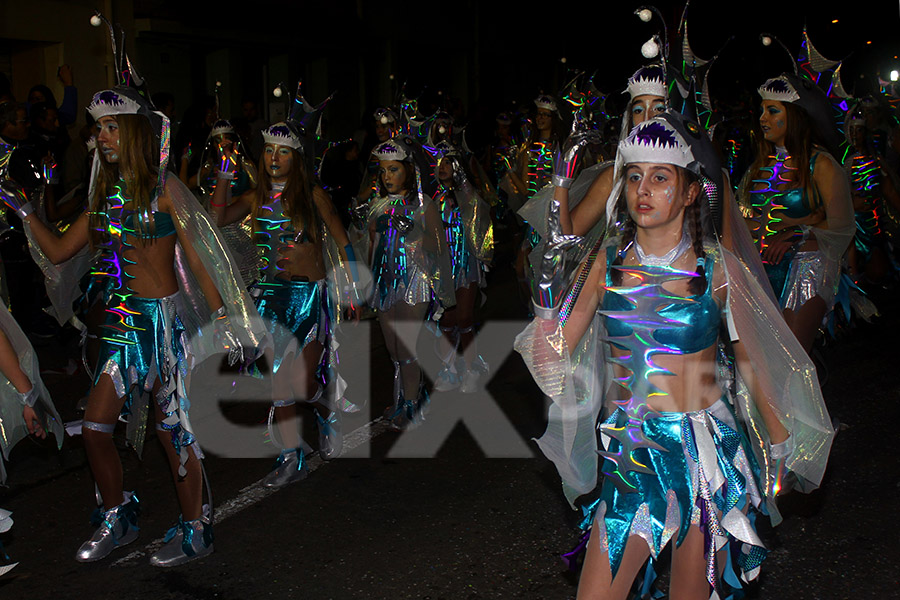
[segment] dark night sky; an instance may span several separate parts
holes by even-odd
[[[399,82],[406,81],[412,96],[425,89],[422,105],[427,105],[439,88],[461,98],[471,114],[480,106],[484,119],[514,102],[529,103],[540,92],[557,93],[572,68],[598,73],[595,79],[600,89],[618,99],[628,76],[647,61],[640,54],[641,45],[662,28],[658,18],[644,24],[634,14],[641,1],[601,1],[573,3],[547,3],[526,11],[521,3],[463,0],[452,3],[353,0],[299,1],[259,4],[236,19],[235,13],[215,10],[207,4],[187,4],[170,0],[135,0],[135,16],[178,21],[188,28],[202,25],[215,48],[217,31],[240,31],[249,52],[291,52],[298,78],[303,78],[306,65],[317,55],[329,59],[330,71],[327,87],[353,96],[359,93],[352,72],[362,68],[368,83],[363,95],[366,106],[393,101],[372,79],[383,77],[385,63]],[[759,43],[760,32],[775,33],[796,55],[805,23],[815,46],[828,58],[844,59],[843,82],[848,91],[862,94],[876,90],[878,71],[886,75],[900,53],[900,1],[877,0],[863,3],[818,1],[726,2],[719,0],[692,0],[689,11],[690,43],[701,59],[721,53],[710,75],[712,96],[724,99],[751,92],[765,80],[791,68],[785,53],[775,45],[765,48]],[[665,0],[654,3],[666,18],[671,42],[684,6],[683,0]]]

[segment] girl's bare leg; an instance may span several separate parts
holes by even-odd
[[[673,537],[672,568],[668,599],[673,600],[707,600],[710,595],[710,587],[706,577],[706,562],[704,558],[704,536],[698,527],[692,525],[680,546],[675,547]]]
[[[416,342],[424,322],[425,315],[428,307],[428,303],[420,303],[413,306],[401,301],[396,303],[388,310],[380,313],[379,318],[387,347],[393,361],[400,363],[400,373],[404,398],[409,401],[417,399],[421,375],[421,370],[416,361]]]
[[[474,283],[464,288],[456,289],[456,295],[457,303],[456,307],[457,319],[457,325],[460,331],[459,349],[463,356],[467,368],[471,367],[477,356],[477,346],[474,341],[475,337],[473,332],[475,313],[475,304],[478,292],[478,285]]]
[[[107,510],[123,503],[123,471],[118,451],[113,441],[112,432],[120,414],[124,403],[124,398],[117,397],[115,388],[110,377],[104,374],[90,392],[84,418],[84,424],[82,432],[88,461],[104,505]]]
[[[190,521],[200,518],[202,514],[202,471],[200,461],[195,452],[193,445],[182,447],[180,452],[187,453],[188,459],[184,467],[188,473],[183,477],[179,476],[180,459],[172,443],[171,432],[157,429],[157,435],[165,451],[173,477],[183,520]],[[164,415],[155,400],[158,383],[153,392],[153,404],[155,408],[156,422],[161,423]]]
[[[816,296],[807,301],[796,311],[789,309],[783,310],[784,317],[789,327],[809,355],[827,310],[825,302],[821,297]]]
[[[628,540],[615,579],[611,573],[608,554],[604,552],[596,535],[592,535],[588,543],[586,555],[578,587],[577,598],[581,600],[626,600],[638,573],[650,555],[649,549],[643,539],[638,536],[631,536]]]

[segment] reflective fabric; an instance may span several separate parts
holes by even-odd
[[[823,280],[823,270],[824,260],[822,254],[816,251],[797,252],[790,260],[783,259],[781,263],[787,263],[788,266],[780,299],[782,307],[796,311],[806,302],[819,294]]]
[[[189,408],[184,379],[188,371],[183,344],[184,328],[177,314],[178,293],[168,297],[156,299],[131,296],[117,306],[108,306],[101,332],[98,366],[94,374],[95,386],[103,374],[110,376],[118,397],[126,397],[121,413],[128,418],[128,439],[140,454],[143,446],[148,415],[148,404],[142,400],[144,392],[150,392],[157,381],[161,383],[155,399],[163,414],[162,429],[171,432],[173,446],[178,450],[195,442],[187,417]],[[182,464],[188,458],[182,454]]]
[[[31,382],[37,398],[33,407],[45,430],[54,435],[57,444],[60,448],[63,440],[63,423],[41,378],[37,356],[30,342],[3,302],[0,300],[0,331],[8,341],[18,358],[18,365]],[[0,451],[3,455],[0,459],[0,485],[6,481],[6,474],[3,458],[8,459],[10,450],[20,441],[29,435],[23,416],[23,405],[21,395],[7,378],[0,375]]]
[[[417,198],[413,195],[389,198],[378,215],[370,217],[375,219],[375,228],[378,238],[373,254],[372,270],[374,283],[370,306],[379,310],[388,310],[395,302],[402,301],[412,305],[430,301],[432,297],[432,281],[424,261],[423,234],[420,222],[421,212]]]
[[[469,242],[470,236],[463,219],[463,214],[452,192],[444,191],[436,200],[441,212],[441,218],[444,227],[445,237],[449,251],[451,266],[451,274],[455,289],[464,288],[474,283],[481,287],[485,285],[483,264],[478,260]]]
[[[653,338],[662,345],[686,354],[697,352],[714,344],[718,338],[721,317],[719,307],[712,295],[712,288],[714,261],[709,255],[704,262],[704,268],[707,284],[703,294],[682,299],[659,310],[658,314],[674,323],[686,324],[686,327],[676,327],[660,328],[653,333]],[[600,308],[605,311],[634,311],[634,305],[627,298],[611,290],[607,290]],[[606,322],[607,333],[614,337],[626,337],[631,335],[632,329],[627,323],[613,318],[608,318]],[[609,247],[607,251],[607,287],[612,285],[611,277],[613,270],[609,267],[615,254],[615,248]]]
[[[274,282],[257,284],[251,291],[251,295],[256,298],[256,306],[273,339],[274,351],[273,372],[277,372],[286,356],[292,353],[297,354],[309,343],[315,339],[324,337],[327,330],[325,310],[323,295],[325,284],[324,280],[316,282],[282,281],[276,279]]]
[[[724,400],[720,400],[707,409],[685,413],[661,412],[654,419],[645,419],[641,428],[647,437],[660,447],[636,449],[636,460],[653,468],[653,473],[635,473],[636,491],[623,493],[609,480],[605,480],[601,493],[602,511],[598,510],[592,535],[606,535],[600,544],[608,547],[611,571],[616,574],[629,536],[636,535],[644,539],[654,560],[676,533],[676,546],[683,542],[691,526],[698,526],[704,536],[704,552],[707,563],[707,578],[711,586],[718,589],[724,581],[731,584],[754,577],[766,551],[755,530],[750,512],[765,513],[759,482],[759,469],[745,438],[735,429],[735,419]],[[717,552],[727,545],[728,565],[734,565],[735,572],[719,577],[719,572],[726,564],[717,564]],[[609,425],[620,426],[628,419],[624,411],[618,410],[604,422]],[[614,452],[617,442],[604,436],[603,443]]]

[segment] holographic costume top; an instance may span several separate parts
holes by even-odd
[[[158,198],[151,201],[151,213],[142,216],[132,208],[124,208],[129,201],[124,195],[124,181],[120,181],[114,188],[113,194],[108,197],[105,211],[95,214],[99,222],[98,227],[103,233],[100,245],[101,253],[91,273],[93,277],[108,281],[104,289],[122,301],[133,293],[128,283],[132,276],[128,271],[128,265],[134,263],[125,257],[125,253],[134,247],[127,239],[136,238],[151,240],[168,237],[176,234],[174,222],[169,214],[158,211]],[[136,222],[137,218],[145,221],[139,232]],[[153,229],[151,234],[148,219],[152,215]]]
[[[879,244],[885,235],[884,224],[886,217],[884,210],[882,191],[882,172],[877,157],[869,155],[855,154],[850,157],[848,169],[851,189],[854,199],[862,199],[862,207],[855,210],[856,234],[854,238],[854,243],[858,251],[867,256],[871,252],[873,244]]]
[[[432,297],[432,278],[428,271],[424,245],[426,241],[421,222],[423,210],[416,195],[412,194],[392,195],[377,199],[369,218],[375,220],[375,230],[379,237],[373,252],[372,270],[374,287],[370,305],[382,311],[387,310],[396,302],[402,301],[412,305],[430,301]]]
[[[822,202],[818,190],[813,186],[813,199],[809,198],[806,190],[797,188],[783,189],[784,185],[792,185],[797,179],[789,176],[790,171],[796,171],[796,167],[788,167],[785,163],[791,158],[785,152],[771,157],[775,164],[760,169],[765,178],[753,179],[746,195],[750,204],[743,207],[745,214],[756,226],[753,232],[758,247],[761,253],[768,247],[770,237],[778,233],[777,225],[786,218],[798,219],[808,216],[812,213],[812,205],[821,206]],[[792,261],[797,254],[797,246],[786,252],[780,262],[776,264],[765,262],[763,264],[773,290],[778,297],[783,299],[788,281]],[[812,176],[819,153],[814,153],[810,159],[810,175]]]
[[[295,230],[290,218],[285,215],[282,200],[282,195],[284,183],[272,183],[272,188],[268,202],[261,207],[256,218],[255,236],[260,258],[260,273],[263,279],[268,282],[274,281],[279,273],[284,271],[283,267],[278,266],[279,259],[284,259],[279,254],[279,250],[301,243],[311,243],[314,239],[306,229]]]
[[[557,150],[555,142],[535,141],[521,147],[525,163],[525,196],[529,199],[550,182],[553,171],[554,156]]]
[[[821,206],[821,201],[817,188],[813,188],[814,198],[808,198],[806,191],[796,188],[784,189],[784,185],[791,185],[796,179],[788,176],[791,171],[796,171],[796,167],[789,167],[785,164],[791,157],[785,154],[778,154],[769,158],[775,163],[760,169],[765,178],[752,179],[745,206],[745,216],[757,224],[754,233],[761,252],[767,247],[767,238],[778,232],[774,227],[786,217],[796,219],[811,215],[812,205]],[[818,152],[810,157],[810,175],[814,172]]]
[[[712,293],[712,276],[714,263],[710,257],[706,257],[704,263],[707,285],[703,293],[695,296],[681,298],[669,295],[673,302],[659,309],[657,313],[667,321],[668,326],[654,328],[651,338],[672,352],[680,354],[689,354],[701,351],[714,344],[718,338],[721,318],[720,309]],[[634,334],[642,339],[628,323],[635,315],[624,315],[625,312],[635,310],[635,304],[628,299],[633,295],[613,286],[612,277],[613,269],[623,271],[624,267],[610,266],[616,250],[610,246],[607,250],[607,264],[606,291],[601,307],[602,314],[606,316],[606,327],[613,344],[619,345],[614,338],[627,338]],[[682,276],[693,276],[688,273]]]
[[[456,192],[442,188],[435,199],[440,212],[445,234],[445,239],[449,250],[453,280],[455,289],[463,288],[475,283],[485,286],[483,255],[492,251],[492,228],[488,220],[486,228],[478,226],[485,225],[477,222],[472,212],[479,211],[478,207],[468,207],[470,210],[463,210],[458,201]],[[480,203],[480,198],[475,197],[467,200]],[[481,217],[487,216],[485,211],[481,211]],[[479,235],[483,239],[475,239]]]
[[[626,425],[614,428],[600,428],[605,434],[619,441],[622,449],[616,455],[600,452],[606,459],[604,473],[627,487],[634,487],[628,472],[652,473],[652,469],[635,461],[633,452],[636,447],[654,447],[642,434],[644,419],[651,418],[656,411],[649,406],[650,398],[668,395],[649,381],[653,374],[672,374],[653,363],[654,355],[675,355],[695,353],[711,346],[717,341],[721,316],[718,304],[712,294],[713,258],[706,256],[704,268],[708,285],[702,295],[681,298],[665,290],[662,285],[668,281],[696,277],[698,273],[681,271],[666,267],[613,265],[612,261],[616,248],[607,247],[607,279],[606,292],[598,312],[605,317],[609,342],[628,353],[609,357],[611,362],[628,370],[631,376],[615,379],[629,397],[623,400],[613,401],[628,417]],[[612,269],[637,278],[641,283],[633,287],[625,288],[612,285]]]

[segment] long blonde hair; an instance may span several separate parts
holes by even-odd
[[[152,214],[152,204],[157,183],[159,149],[158,141],[147,118],[140,115],[121,114],[115,116],[119,132],[119,163],[109,163],[101,151],[95,159],[100,161],[94,195],[90,200],[89,224],[90,228],[89,238],[92,248],[107,241],[109,220],[106,208],[109,196],[121,192],[126,200],[131,203],[137,215]],[[135,232],[140,238],[151,239],[155,233],[155,226],[152,217],[147,222],[140,218],[135,219]]]

